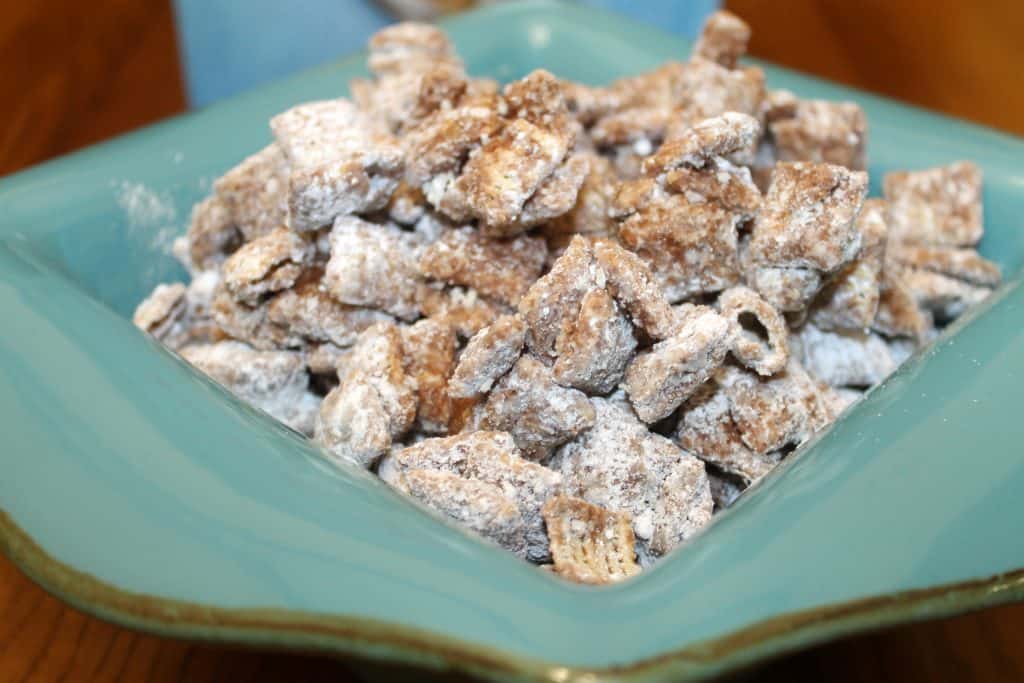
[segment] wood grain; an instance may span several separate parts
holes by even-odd
[[[169,1],[121,0],[51,0],[47,2],[0,2],[0,63],[4,64],[0,90],[0,175],[183,110],[184,100]],[[1024,14],[1021,3],[926,3],[920,0],[857,3],[792,0],[784,4],[760,0],[735,0],[729,3],[754,24],[753,53],[823,76],[1017,132],[1024,132],[1024,90],[1016,86],[1024,57],[1018,36]],[[196,682],[301,680],[314,682],[360,680],[349,665],[325,658],[239,650],[143,635],[93,619],[47,595],[0,557],[0,682],[54,683],[58,681]],[[1024,681],[1024,604],[848,639],[772,662],[755,673],[757,677],[861,683],[869,681]],[[387,670],[386,677],[416,678],[405,671]]]

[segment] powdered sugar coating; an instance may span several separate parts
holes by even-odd
[[[507,315],[499,318],[493,323],[481,330],[471,338],[459,357],[457,365],[448,384],[449,395],[453,398],[471,398],[489,392],[495,382],[509,371],[521,354],[525,344],[526,326],[519,316]]]
[[[222,270],[224,283],[228,291],[243,304],[256,306],[265,295],[292,287],[313,257],[314,247],[300,236],[284,228],[280,228],[246,243],[225,261]]]
[[[308,380],[302,354],[286,351],[260,351],[238,341],[224,341],[212,344],[192,344],[179,351],[182,358],[244,401],[262,410],[296,430],[308,435],[312,433],[314,417],[319,401],[307,391]]]
[[[419,270],[427,277],[441,280],[449,284],[471,287],[483,295],[515,306],[540,274],[546,258],[547,248],[543,238],[522,235],[506,240],[489,239],[470,226],[445,231],[438,240],[425,248],[419,260]]]
[[[796,105],[791,116],[778,116],[776,111],[775,119],[770,125],[776,156],[779,161],[807,161],[839,165],[855,170],[866,169],[865,152],[867,124],[866,116],[858,104],[850,102],[833,102],[821,100],[801,100]]]
[[[377,124],[361,112],[349,100],[337,99],[302,104],[271,119],[271,128],[289,163],[288,198],[290,228],[297,231],[314,230],[331,223],[340,215],[365,212],[383,208],[398,184],[403,168],[403,154],[399,143]]]
[[[668,416],[700,386],[724,360],[731,343],[732,331],[729,321],[710,308],[692,305],[681,317],[676,334],[636,356],[626,369],[624,387],[631,403],[640,419],[649,424]]]
[[[811,324],[806,324],[797,335],[801,361],[808,372],[833,387],[870,387],[880,382],[895,370],[897,365],[893,358],[885,341],[877,334],[861,331],[824,331]]]
[[[560,386],[554,380],[551,369],[534,357],[525,354],[516,362],[511,371],[500,380],[484,402],[476,407],[467,426],[467,431],[482,430],[507,431],[526,457],[537,462],[545,460],[554,448],[574,438],[594,424],[594,412],[585,394],[577,390]]]
[[[466,479],[445,471],[413,469],[403,473],[403,490],[416,500],[450,518],[459,524],[493,541],[507,550],[522,555],[525,551],[524,522],[515,503],[502,494],[497,486],[478,480]]]
[[[975,246],[983,234],[981,192],[981,171],[974,163],[959,161],[946,166],[917,171],[888,173],[884,179],[884,195],[889,204],[889,222],[890,238],[894,241],[919,244],[955,246]]]
[[[656,556],[662,555],[697,532],[711,519],[712,502],[703,463],[681,450],[666,438],[650,432],[628,409],[617,402],[596,398],[592,402],[596,417],[593,427],[559,450],[550,466],[562,471],[564,492],[612,511],[630,513],[634,532],[642,550]]]
[[[654,177],[685,165],[695,168],[701,168],[716,157],[724,157],[739,151],[753,148],[761,132],[760,124],[753,116],[737,112],[730,111],[717,116],[702,120],[684,131],[680,136],[665,142],[654,155],[644,160],[643,169],[645,174]]]
[[[421,280],[418,267],[420,240],[416,235],[390,225],[373,224],[353,216],[341,216],[335,223],[330,235],[330,258],[326,266],[323,283],[329,294],[339,301],[351,305],[379,308],[402,319],[415,319],[420,312],[417,302]]]
[[[216,268],[240,245],[242,237],[236,226],[232,211],[223,197],[217,194],[213,194],[195,205],[192,210],[190,224],[186,235],[185,264],[191,270],[199,271]]]

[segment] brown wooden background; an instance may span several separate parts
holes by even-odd
[[[947,1],[727,0],[755,28],[752,53],[789,66],[1018,133],[1024,133],[1024,3],[1014,0],[975,3]],[[0,174],[4,174],[183,110],[185,105],[169,0],[47,0],[32,2],[0,1]],[[113,681],[190,681],[353,680],[353,675],[343,664],[320,658],[242,651],[157,638],[114,627],[61,604],[30,583],[8,562],[0,558],[0,682]],[[1024,681],[1024,608],[1021,604],[946,620],[909,626],[841,641],[773,662],[758,674],[795,680],[866,681]]]

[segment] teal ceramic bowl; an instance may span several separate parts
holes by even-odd
[[[129,626],[170,635],[324,652],[520,680],[674,680],[704,677],[848,632],[971,609],[1024,596],[1024,418],[1024,288],[1020,287],[1024,248],[1024,143],[1017,139],[772,68],[768,82],[808,97],[856,98],[869,114],[874,187],[884,171],[973,158],[985,171],[986,255],[1003,266],[1007,281],[989,301],[959,321],[829,430],[792,457],[685,547],[634,580],[605,589],[570,585],[421,512],[366,472],[330,467],[312,445],[231,397],[135,330],[128,319],[134,305],[155,283],[183,275],[165,250],[170,235],[183,230],[191,204],[205,194],[211,179],[269,140],[268,117],[299,101],[338,95],[363,66],[357,56],[2,180],[0,195],[0,547],[45,588],[90,613]],[[541,66],[571,78],[597,83],[688,55],[688,45],[654,30],[580,7],[534,3],[496,6],[452,20],[447,26],[474,73],[509,79]]]

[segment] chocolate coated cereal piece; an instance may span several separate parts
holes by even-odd
[[[522,235],[508,240],[497,240],[484,237],[474,228],[464,227],[445,231],[439,239],[424,250],[419,260],[419,270],[427,277],[441,280],[449,284],[471,287],[483,295],[515,306],[540,275],[548,252],[543,238]]]
[[[630,513],[642,558],[648,555],[661,556],[699,531],[710,519],[713,505],[703,463],[662,436],[652,433],[632,413],[629,408],[614,400],[594,398],[592,402],[596,418],[592,428],[561,448],[550,465],[563,473],[564,494],[578,497],[612,511]]]
[[[731,69],[736,66],[738,58],[745,54],[751,35],[751,30],[748,24],[731,12],[721,10],[711,14],[705,22],[701,33],[694,47],[694,54]]]
[[[674,434],[674,440],[682,449],[748,484],[762,477],[774,468],[780,458],[771,453],[755,453],[744,442],[740,432],[731,415],[731,404],[725,390],[715,382],[709,382],[700,387],[681,409],[682,416]]]
[[[889,233],[891,241],[926,245],[975,246],[983,235],[981,192],[981,170],[973,163],[961,161],[941,167],[918,171],[888,173],[884,179],[884,194],[889,203]]]
[[[480,295],[474,290],[461,287],[447,287],[443,288],[421,287],[418,291],[417,304],[427,318],[443,319],[454,327],[460,338],[469,339],[479,331],[493,322],[509,309],[499,303],[490,301]]]
[[[742,364],[764,376],[771,375],[782,370],[786,365],[789,353],[786,321],[779,312],[752,290],[746,287],[735,287],[723,292],[718,299],[717,306],[721,314],[733,323],[733,336],[730,351]],[[764,335],[757,332],[757,326],[764,330]]]
[[[905,280],[904,275],[900,270],[889,265],[883,265],[880,279],[879,302],[877,312],[871,328],[890,337],[907,337],[917,340],[924,340],[933,329],[933,319],[931,313],[921,308]]]
[[[249,241],[288,224],[288,163],[280,146],[273,143],[247,158],[226,173],[214,183],[215,194],[222,199],[230,214],[232,223],[241,232],[243,241]]]
[[[297,231],[315,230],[331,223],[340,215],[366,212],[383,208],[397,186],[403,170],[403,152],[397,141],[347,100],[339,99],[301,104],[271,119],[271,128],[289,163],[288,200],[290,228]]]
[[[416,500],[450,518],[461,525],[491,540],[507,550],[520,555],[525,552],[524,522],[516,504],[506,497],[497,486],[482,481],[467,479],[448,472],[433,470],[409,470],[402,475],[405,491]]]
[[[626,366],[632,357],[637,345],[631,325],[619,310],[614,300],[604,289],[595,289],[587,293],[581,300],[578,318],[557,337],[555,350],[558,357],[553,367],[553,376],[556,382],[565,386],[571,386],[591,394],[605,394],[613,390],[623,378]]]
[[[983,287],[994,287],[1000,283],[1001,275],[998,265],[981,257],[976,250],[972,249],[938,246],[925,246],[901,243],[894,243],[887,248],[886,257],[907,268],[932,272],[960,280],[972,285]]]
[[[190,223],[185,239],[186,251],[184,261],[189,270],[201,271],[218,267],[241,243],[242,237],[236,226],[230,208],[222,196],[214,194],[195,205],[192,210]]]
[[[307,391],[308,379],[305,370],[305,363],[301,354],[288,351],[259,351],[237,341],[222,341],[214,344],[194,344],[185,347],[179,352],[182,358],[223,386],[240,399],[262,410],[296,430],[308,435],[312,432],[314,417],[320,400]]]
[[[417,301],[421,284],[418,266],[420,240],[415,234],[401,230],[394,226],[369,223],[353,216],[342,216],[336,221],[330,236],[330,256],[323,279],[323,285],[331,296],[345,304],[378,308],[405,320],[415,319],[421,313]]]
[[[183,283],[158,284],[149,296],[137,306],[133,315],[133,324],[138,328],[172,349],[176,348],[186,339],[185,318],[187,312],[186,287]]]
[[[577,498],[566,496],[552,497],[544,506],[543,512],[551,547],[555,573],[571,581],[590,584],[606,584],[622,580],[639,572],[640,568],[635,562],[634,536],[629,515],[625,513],[615,513]]]
[[[459,357],[457,365],[448,383],[448,393],[453,398],[471,398],[489,392],[495,382],[507,373],[519,358],[525,343],[526,327],[519,316],[505,315],[481,330],[471,338]]]
[[[701,385],[724,360],[731,343],[731,327],[728,320],[709,308],[701,306],[692,306],[682,315],[675,335],[654,345],[650,350],[638,354],[626,369],[624,387],[637,414],[643,422],[652,423],[667,417]]]
[[[468,431],[479,429],[509,432],[526,458],[541,462],[548,457],[554,448],[572,439],[594,424],[594,411],[585,394],[574,389],[560,386],[554,381],[551,369],[534,357],[524,354],[488,395],[486,402],[476,407]]]
[[[841,329],[864,330],[869,328],[877,313],[881,288],[881,272],[883,265],[887,229],[885,223],[886,203],[879,199],[870,199],[865,201],[855,224],[861,235],[861,249],[856,259],[843,268],[823,289],[817,299],[811,316],[814,324],[823,329]]]
[[[850,102],[833,102],[821,100],[802,100],[797,103],[793,116],[777,119],[770,124],[776,156],[779,161],[805,161],[827,163],[846,167],[857,171],[866,169],[865,152],[867,123],[865,114],[858,104]]]
[[[415,428],[421,432],[437,434],[447,432],[451,415],[451,403],[447,390],[448,381],[454,367],[457,339],[452,325],[427,317],[402,330],[406,374],[411,378],[417,388],[418,400]]]
[[[357,342],[339,366],[339,385],[326,396],[321,406],[316,424],[315,439],[334,457],[369,468],[390,448],[392,441],[405,433],[412,425],[416,414],[417,398],[413,381],[405,373],[401,333],[396,325],[383,323],[369,328],[361,334]]]
[[[797,334],[801,360],[803,365],[809,373],[833,387],[870,387],[882,381],[896,369],[896,364],[885,341],[878,335],[870,332],[846,330],[842,331],[825,331],[808,322]]]
[[[228,291],[241,303],[255,307],[268,294],[289,288],[294,284],[312,259],[314,246],[300,236],[284,228],[278,228],[272,232],[248,242],[230,256],[224,264],[222,270],[224,283]]]
[[[526,556],[533,561],[542,561],[550,557],[541,514],[542,504],[555,493],[561,484],[561,476],[558,472],[524,459],[509,434],[498,431],[478,431],[445,438],[432,438],[393,453],[390,457],[388,479],[401,489],[400,473],[412,469],[444,471],[497,486],[506,497],[515,502],[525,522]]]
[[[745,149],[752,149],[761,133],[760,123],[753,117],[742,113],[729,111],[714,117],[702,120],[686,130],[678,137],[664,142],[656,153],[644,161],[643,168],[645,175],[653,177],[680,167],[702,168],[715,157],[723,157]]]

